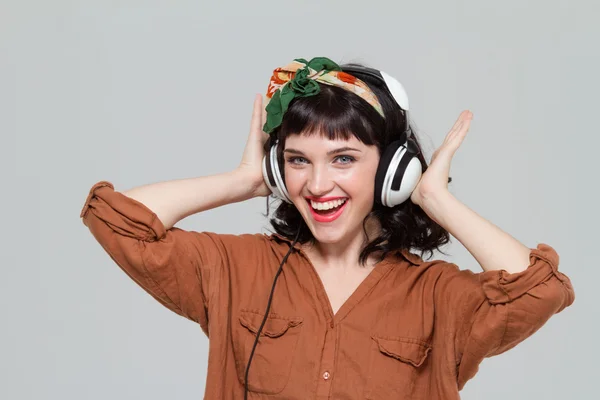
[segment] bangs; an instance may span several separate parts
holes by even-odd
[[[295,98],[290,104],[286,112],[277,135],[280,140],[294,134],[312,135],[317,134],[331,140],[348,140],[352,135],[368,146],[379,143],[377,131],[383,129],[385,121],[381,115],[367,102],[355,94],[341,88],[319,83],[321,90],[317,95],[306,97]]]

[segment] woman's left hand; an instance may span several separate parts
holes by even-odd
[[[459,116],[456,122],[447,135],[443,143],[433,154],[429,166],[422,176],[417,186],[411,195],[411,201],[416,204],[422,207],[427,199],[431,198],[448,191],[448,181],[451,162],[454,155],[468,132],[473,115],[470,111],[464,110]]]

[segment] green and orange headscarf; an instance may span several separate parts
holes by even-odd
[[[275,69],[269,83],[266,96],[268,102],[266,106],[267,116],[263,131],[269,134],[282,123],[283,117],[291,101],[295,98],[313,96],[320,92],[320,87],[317,82],[343,88],[358,95],[370,104],[384,117],[383,109],[376,96],[364,82],[345,72],[333,61],[325,57],[316,57],[308,61],[300,58],[283,67]]]

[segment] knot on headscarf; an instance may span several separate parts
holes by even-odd
[[[375,95],[364,82],[347,73],[343,72],[340,66],[326,57],[315,57],[309,61],[300,58],[285,66],[275,69],[269,83],[267,93],[268,103],[265,108],[267,113],[267,119],[262,129],[269,134],[282,123],[284,115],[293,99],[297,97],[304,97],[313,96],[321,92],[318,82],[344,88],[360,96],[372,105],[383,116],[381,106]]]

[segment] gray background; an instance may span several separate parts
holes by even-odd
[[[570,276],[576,289],[576,304],[551,320],[530,339],[504,355],[484,361],[480,371],[462,393],[464,399],[598,399],[598,283],[598,169],[594,160],[598,153],[599,7],[595,1],[357,1],[116,1],[11,1],[0,1],[0,162],[2,178],[2,276],[0,280],[0,399],[200,399],[204,392],[208,342],[197,326],[167,310],[140,289],[110,260],[79,220],[79,213],[90,187],[99,180],[110,180],[119,191],[157,181],[225,172],[237,166],[246,141],[254,94],[264,92],[273,69],[298,57],[326,56],[338,62],[359,61],[381,69],[402,80],[410,97],[412,115],[430,157],[462,109],[474,111],[472,128],[453,162],[451,190],[459,199],[531,248],[540,242],[551,244],[561,255],[561,270]],[[256,232],[264,229],[264,199],[256,199],[195,215],[179,223],[181,228],[229,233]],[[465,268],[480,270],[475,260],[455,239],[444,256]]]

